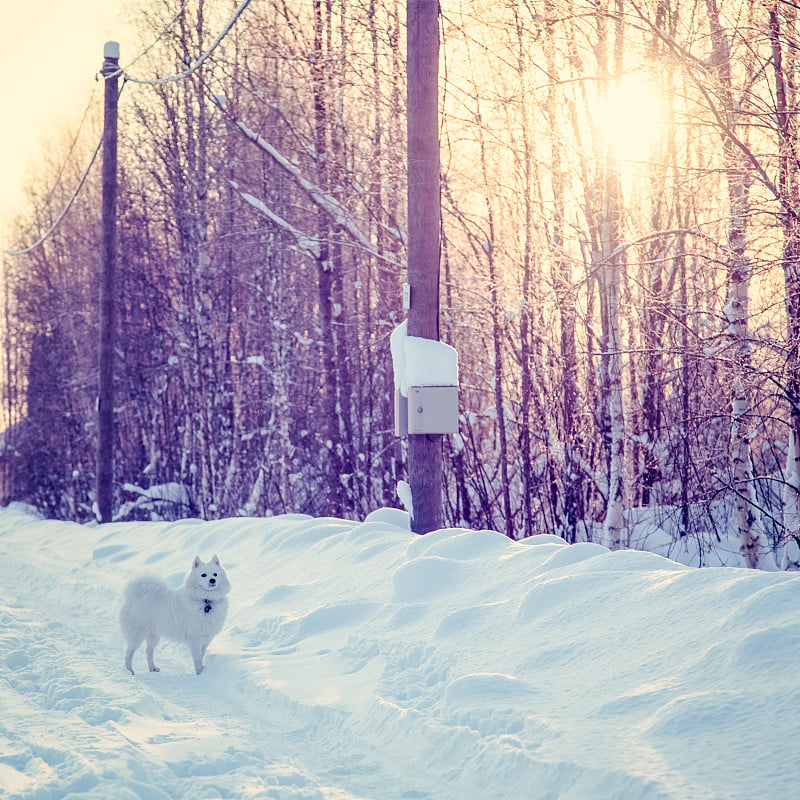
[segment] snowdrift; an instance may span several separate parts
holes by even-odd
[[[781,800],[797,794],[795,746],[799,740],[800,575],[717,568],[691,569],[656,555],[632,551],[612,553],[595,544],[568,545],[554,536],[541,536],[515,543],[492,531],[442,530],[420,538],[407,532],[404,514],[383,509],[362,523],[303,517],[86,526],[41,520],[20,507],[0,511],[3,592],[0,598],[0,798],[281,798],[285,800],[582,800],[655,798]],[[186,648],[164,642],[158,648],[160,673],[146,673],[140,650],[135,677],[125,673],[117,619],[121,587],[132,573],[154,572],[177,587],[196,554],[219,553],[233,585],[228,625],[208,650],[206,672],[195,677]]]

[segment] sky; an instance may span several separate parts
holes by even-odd
[[[102,102],[102,94],[96,90],[95,75],[102,65],[104,44],[111,39],[120,42],[122,65],[133,58],[134,41],[129,26],[124,23],[124,3],[119,0],[36,0],[28,2],[0,0],[0,98],[3,110],[0,132],[0,236],[5,236],[10,216],[14,214],[27,171],[41,154],[44,144],[63,129],[68,133],[73,131],[94,91],[97,102]]]

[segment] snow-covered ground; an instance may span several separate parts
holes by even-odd
[[[590,542],[569,546],[549,535],[514,543],[497,533],[444,530],[420,537],[408,533],[402,513],[380,510],[363,523],[292,516],[211,522],[127,523],[88,526],[40,520],[20,507],[0,511],[0,798],[280,798],[284,800],[573,800],[658,798],[780,800],[798,796],[797,749],[800,738],[800,575],[726,568],[691,569],[648,552],[608,552]],[[178,586],[196,553],[206,558],[217,551],[233,585],[228,624],[209,649],[206,672],[196,677],[186,648],[162,643],[156,653],[161,673],[147,673],[141,650],[135,657],[136,676],[126,673],[117,616],[122,585],[131,573],[154,572]]]

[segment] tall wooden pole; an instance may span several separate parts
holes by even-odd
[[[99,374],[97,464],[97,503],[99,519],[103,523],[111,521],[113,509],[114,419],[114,367],[116,318],[115,307],[116,215],[117,179],[117,117],[119,62],[120,50],[117,42],[106,42],[102,72],[105,83],[102,183],[102,254],[99,299]]]
[[[438,24],[439,0],[407,0],[407,98],[408,174],[408,281],[410,288],[410,304],[408,318],[408,335],[439,340],[440,202],[440,173],[438,95],[439,32]],[[409,478],[413,507],[412,531],[424,533],[443,527],[442,435],[415,434],[409,436]]]

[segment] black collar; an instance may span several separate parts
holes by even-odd
[[[204,607],[203,612],[208,613],[212,611],[212,601],[207,599],[203,599]]]

